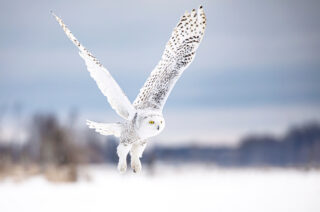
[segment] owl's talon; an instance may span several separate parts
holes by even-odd
[[[139,159],[135,159],[137,160],[133,160],[131,163],[131,166],[133,170],[134,173],[138,173],[141,172],[142,168],[142,167],[141,163]]]
[[[127,165],[124,163],[119,163],[118,166],[118,171],[121,173],[125,173],[127,168]]]

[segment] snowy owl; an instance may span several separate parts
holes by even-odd
[[[190,13],[186,12],[181,18],[177,25],[174,29],[170,38],[166,45],[165,49],[160,61],[151,73],[135,100],[132,104],[109,72],[75,37],[59,17],[52,13],[52,14],[61,26],[68,37],[78,48],[80,56],[84,59],[88,70],[91,76],[96,82],[101,91],[107,99],[111,106],[125,121],[117,123],[98,123],[88,120],[87,125],[103,135],[113,135],[120,138],[120,142],[117,148],[117,153],[119,157],[118,168],[119,172],[125,172],[127,168],[126,158],[129,151],[131,156],[131,166],[134,172],[140,172],[142,167],[140,160],[147,143],[147,139],[155,136],[162,132],[165,126],[165,121],[162,114],[163,107],[172,89],[179,78],[195,57],[195,53],[203,37],[206,26],[206,16],[201,5],[198,10],[193,9]]]

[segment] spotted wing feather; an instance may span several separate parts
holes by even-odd
[[[194,8],[191,13],[186,12],[182,17],[177,25],[174,29],[170,38],[165,48],[164,52],[160,61],[151,73],[134,102],[133,105],[136,109],[151,109],[162,110],[163,107],[173,87],[183,72],[190,64],[193,60],[197,49],[203,37],[206,26],[206,18],[202,6],[197,11]]]

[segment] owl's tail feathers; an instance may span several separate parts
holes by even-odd
[[[87,119],[87,124],[89,128],[94,129],[95,129],[95,131],[103,135],[113,135],[117,137],[120,137],[121,133],[121,124],[119,123],[99,123],[88,120]]]

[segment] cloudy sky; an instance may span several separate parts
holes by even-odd
[[[161,57],[164,47],[179,18],[184,12],[203,4],[208,20],[207,31],[193,63],[182,76],[169,98],[164,111],[168,126],[158,140],[170,142],[197,139],[213,143],[234,143],[238,137],[250,132],[263,133],[271,132],[280,134],[289,126],[313,120],[320,120],[320,18],[320,1],[279,0],[259,1],[240,0],[236,1],[221,0],[211,1],[170,1],[166,0],[156,1],[141,0],[137,1],[37,1],[1,1],[0,6],[0,106],[9,108],[19,103],[25,113],[52,112],[59,114],[67,113],[72,108],[76,108],[80,115],[79,123],[83,123],[86,118],[106,122],[119,120],[97,88],[94,82],[89,76],[85,66],[76,49],[64,34],[48,11],[52,10],[61,17],[80,41],[105,65],[132,101],[148,76]]]

